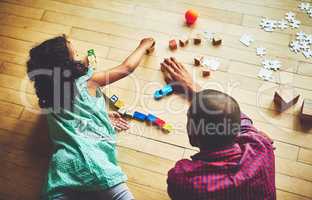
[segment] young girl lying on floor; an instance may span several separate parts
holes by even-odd
[[[116,156],[116,135],[115,128],[120,130],[129,128],[127,122],[116,113],[107,114],[103,96],[98,88],[114,82],[128,75],[135,70],[145,53],[153,46],[154,42],[153,38],[145,38],[125,61],[118,66],[107,71],[95,72],[88,65],[87,59],[80,61],[75,59],[76,51],[70,41],[64,35],[46,41],[30,50],[30,58],[27,64],[28,76],[34,83],[40,107],[50,112],[47,116],[50,137],[54,145],[54,149],[43,191],[42,199],[61,200],[97,199],[106,200],[130,200],[134,199],[125,182],[127,178],[117,163]]]

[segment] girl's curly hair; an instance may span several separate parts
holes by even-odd
[[[29,79],[34,82],[34,86],[39,100],[39,106],[42,108],[52,108],[52,110],[71,109],[73,98],[76,92],[74,81],[81,76],[86,74],[87,68],[82,63],[71,58],[69,50],[67,46],[67,40],[65,34],[45,41],[30,50],[30,58],[27,63],[27,71]]]

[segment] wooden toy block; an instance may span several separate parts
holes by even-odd
[[[120,100],[117,100],[114,104],[115,107],[119,109],[125,106],[124,102]]]
[[[214,38],[213,36],[212,42],[213,46],[218,46],[222,44],[222,40],[219,36],[215,36]]]
[[[118,101],[118,97],[116,95],[112,95],[110,98],[110,101],[114,104]]]
[[[154,123],[155,125],[161,128],[166,124],[166,122],[159,118],[157,118]]]
[[[135,111],[133,115],[133,118],[138,120],[143,121],[145,120],[147,116],[144,114],[140,112],[136,111]]]
[[[184,47],[189,43],[189,39],[185,37],[185,38],[180,39],[179,42],[180,47]]]
[[[170,40],[169,42],[169,46],[170,50],[176,50],[177,49],[177,45],[176,40],[172,39],[174,40]]]
[[[125,116],[131,118],[133,118],[135,111],[132,109],[127,109],[125,113]]]
[[[156,121],[157,117],[151,114],[148,114],[146,118],[146,121],[150,123],[154,123]]]
[[[165,124],[164,125],[162,128],[164,131],[168,132],[168,133],[172,131],[173,127],[173,126],[167,123]]]
[[[200,36],[198,34],[197,36],[193,38],[193,41],[194,45],[198,45],[201,44],[201,40],[202,40]]]
[[[301,109],[300,115],[300,119],[305,123],[309,123],[309,126],[311,126],[312,118],[312,100],[310,99],[304,99]]]
[[[202,72],[202,76],[205,77],[210,76],[211,72],[209,69],[203,69]]]
[[[201,58],[194,58],[194,66],[200,66],[201,64]]]
[[[123,116],[126,115],[127,109],[124,107],[122,107],[118,109],[117,112],[121,115]]]
[[[300,95],[298,94],[294,88],[280,87],[276,92],[275,90],[274,98],[274,102],[277,107],[277,109],[281,112],[287,109],[293,105],[297,103],[298,100]]]

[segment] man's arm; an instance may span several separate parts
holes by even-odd
[[[170,57],[172,58],[166,58],[161,64],[161,70],[164,74],[165,78],[165,80],[168,84],[172,84],[175,90],[181,93],[185,94],[185,95],[190,102],[195,93],[200,91],[201,87],[197,84],[194,82],[192,78],[183,65],[176,60],[177,59]],[[271,140],[269,136],[262,132],[257,130],[253,125],[252,121],[248,116],[243,113],[241,115],[241,133],[253,133],[262,135],[273,143],[272,138]]]
[[[90,81],[92,85],[100,86],[101,87],[112,83],[121,79],[125,77],[131,73],[136,69],[140,62],[142,58],[150,48],[153,48],[155,43],[154,39],[150,38],[146,38],[141,41],[139,45],[121,64],[107,71],[102,71],[94,73],[94,74]]]

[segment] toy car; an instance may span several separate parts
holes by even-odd
[[[155,91],[154,96],[155,99],[158,100],[165,96],[167,96],[173,93],[173,89],[171,85],[167,85],[162,88],[162,89]]]

